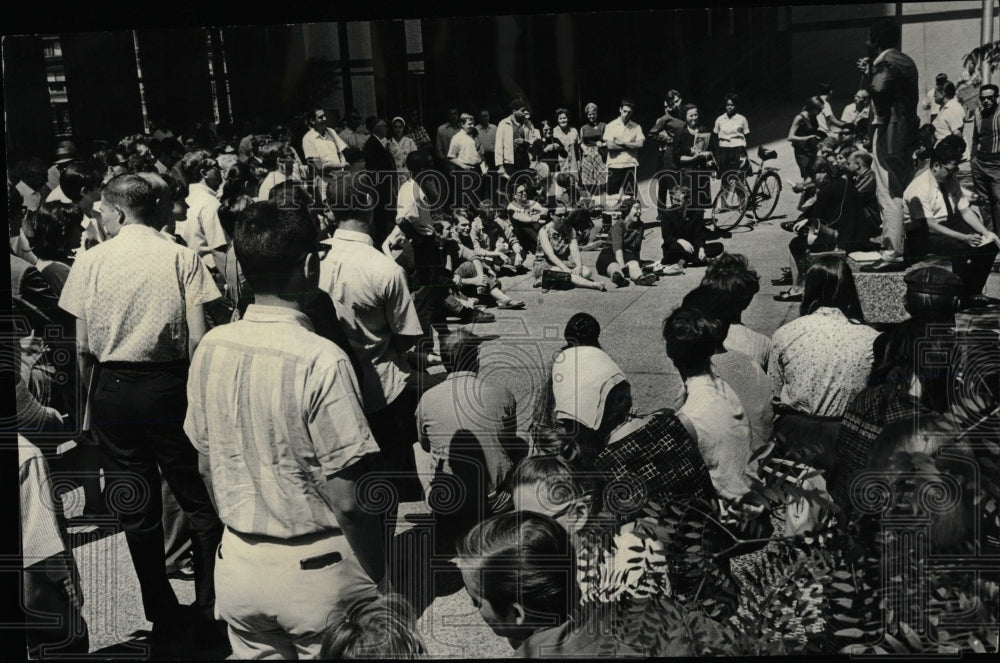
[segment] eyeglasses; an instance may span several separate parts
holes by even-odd
[[[979,98],[982,101],[996,101],[997,97],[996,95],[980,95]]]

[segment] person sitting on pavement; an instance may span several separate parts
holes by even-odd
[[[514,196],[507,207],[508,217],[521,244],[528,252],[534,253],[538,247],[538,234],[544,224],[543,220],[548,213],[545,207],[534,198],[534,189],[529,183],[518,180],[514,189]]]
[[[640,262],[640,255],[644,231],[644,227],[641,217],[641,206],[635,198],[626,197],[621,200],[609,233],[610,245],[604,248],[597,258],[596,268],[599,275],[609,277],[618,288],[629,286],[629,278],[638,286],[652,286],[658,281],[657,276],[652,273],[644,274]]]
[[[445,268],[453,272],[455,283],[460,293],[466,297],[479,299],[489,295],[500,309],[524,309],[524,301],[513,299],[503,292],[501,282],[494,271],[470,248],[462,241],[463,233],[456,226],[464,226],[464,236],[468,237],[471,225],[466,217],[457,217],[455,227],[446,218],[435,222],[435,230],[442,242],[441,249],[446,261]]]
[[[661,244],[662,258],[650,266],[656,274],[669,276],[683,274],[685,266],[696,266],[704,264],[709,259],[719,255],[724,251],[720,242],[706,242],[708,237],[702,211],[691,207],[691,190],[685,186],[678,186],[671,190],[671,198],[674,204],[660,215]]]
[[[557,207],[552,214],[552,220],[542,228],[538,235],[538,246],[533,264],[536,287],[544,287],[545,272],[550,271],[564,272],[569,274],[568,285],[602,291],[606,290],[605,284],[592,281],[593,271],[582,264],[575,228],[569,224],[569,210],[564,207]]]
[[[724,313],[729,327],[724,343],[725,349],[746,354],[766,371],[768,363],[771,341],[769,337],[742,324],[742,313],[749,307],[760,288],[758,274],[750,265],[746,257],[741,254],[724,253],[708,264],[701,285],[712,289],[715,297],[719,302],[718,310]]]
[[[492,263],[495,269],[507,268],[517,273],[522,271],[525,253],[511,223],[498,217],[498,209],[488,201],[481,204],[477,210],[470,208],[468,217],[472,219],[469,235],[473,248],[482,259]]]
[[[588,346],[600,348],[599,338],[601,329],[598,321],[588,313],[578,312],[567,321],[563,334],[566,344],[562,349],[580,346]]]

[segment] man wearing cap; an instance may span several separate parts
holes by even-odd
[[[59,178],[66,165],[77,158],[76,148],[71,140],[59,141],[53,165],[48,169],[47,176],[47,185],[51,192],[46,198],[45,202],[59,201],[60,202],[71,202],[61,193]]]
[[[968,194],[960,185],[956,176],[961,155],[956,148],[941,144],[932,150],[928,168],[917,175],[905,190],[904,195],[908,216],[918,226],[913,232],[915,253],[945,256],[951,259],[952,271],[961,278],[964,285],[962,293],[967,305],[985,303],[982,294],[994,260],[1000,248],[1000,238],[986,228],[971,208]]]
[[[980,208],[985,226],[996,232],[1000,231],[1000,113],[997,112],[1000,89],[996,84],[983,84],[979,92],[980,108],[974,113],[974,126],[971,147],[971,169],[975,193],[982,201]]]
[[[424,452],[429,454],[424,467],[418,467],[425,494],[429,496],[435,480],[445,474],[453,476],[463,483],[466,500],[455,516],[464,520],[463,525],[479,522],[502,509],[501,486],[514,465],[528,453],[527,445],[517,437],[517,404],[514,396],[506,387],[483,380],[478,374],[480,345],[485,339],[462,328],[443,336],[441,343],[441,360],[448,375],[443,382],[429,389],[421,396],[416,413],[419,443]]]
[[[912,320],[951,327],[955,325],[955,314],[960,305],[963,286],[962,279],[946,269],[931,266],[913,270],[904,276],[906,291],[904,297],[904,308]],[[873,342],[874,361],[873,366],[881,366],[889,339],[890,329],[877,336]]]

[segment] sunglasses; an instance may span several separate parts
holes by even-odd
[[[996,101],[997,97],[996,95],[987,95],[989,96],[980,95],[979,98],[982,101]]]

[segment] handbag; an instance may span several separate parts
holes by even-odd
[[[543,292],[547,292],[549,289],[564,290],[568,289],[572,287],[571,278],[571,273],[559,270],[546,269],[542,272],[541,285]]]

